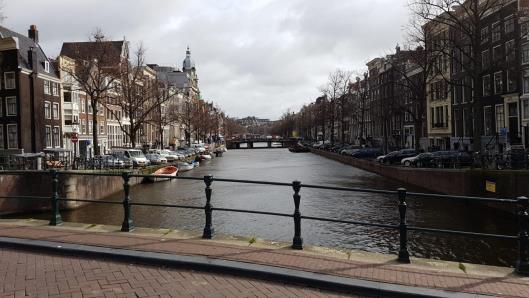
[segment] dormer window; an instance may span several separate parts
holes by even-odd
[[[48,61],[44,61],[44,68],[45,72],[49,73],[50,71],[50,67],[48,66],[50,66]]]

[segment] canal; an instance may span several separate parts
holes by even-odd
[[[305,183],[345,187],[357,187],[395,190],[402,186],[417,190],[398,182],[309,153],[294,154],[285,149],[256,149],[252,150],[231,150],[222,157],[206,162],[198,168],[180,175],[198,177],[211,174],[216,177],[284,182],[298,180]],[[415,226],[441,228],[480,232],[516,234],[515,220],[510,216],[494,209],[462,202],[431,199],[409,199],[408,223]],[[397,198],[393,196],[320,190],[301,189],[301,211],[302,215],[382,223],[398,223]],[[455,261],[501,265],[513,265],[516,258],[517,242],[410,232],[409,249],[413,256]],[[356,249],[386,253],[396,253],[398,249],[398,231],[341,224],[302,220],[302,235],[304,243],[344,249]],[[292,188],[282,187],[213,182],[212,204],[216,207],[247,209],[286,213],[293,213]],[[253,237],[282,241],[291,241],[293,234],[293,219],[268,216],[238,213],[214,212],[213,223],[216,233]],[[176,180],[151,184],[143,184],[132,187],[131,196],[134,201],[162,204],[175,204],[204,206],[204,183],[199,181]],[[134,206],[132,213],[135,226],[178,229],[201,231],[204,224],[204,211],[198,210]],[[121,225],[122,207],[99,204],[92,204],[83,208],[62,213],[64,220],[76,222]],[[123,194],[115,194],[108,199],[121,200]]]

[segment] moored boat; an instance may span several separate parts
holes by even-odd
[[[144,182],[154,182],[165,181],[170,180],[170,177],[174,177],[176,176],[178,172],[178,168],[174,166],[166,166],[155,171],[152,175],[161,176],[165,176],[169,178],[158,177],[154,177],[150,176],[143,179]]]
[[[183,172],[191,170],[195,167],[194,166],[192,163],[183,162],[179,162],[177,165],[178,169],[179,172]]]
[[[200,159],[203,160],[211,160],[212,158],[213,157],[209,154],[202,154],[201,156],[200,154]]]

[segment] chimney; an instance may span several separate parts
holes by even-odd
[[[34,41],[34,42],[38,44],[39,40],[38,35],[38,31],[36,25],[31,25],[29,30],[28,31],[28,37]]]

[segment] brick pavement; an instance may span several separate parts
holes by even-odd
[[[127,264],[105,260],[96,260],[73,256],[54,255],[35,252],[17,251],[13,249],[0,248],[0,297],[181,297],[343,297],[345,296],[310,288],[264,281],[254,279],[186,270],[172,269],[141,265]]]
[[[529,278],[524,278],[514,275],[508,270],[491,274],[487,272],[482,273],[465,273],[461,271],[448,270],[411,265],[398,264],[393,261],[373,262],[360,259],[350,260],[281,248],[268,248],[244,246],[208,240],[192,239],[174,239],[163,236],[147,236],[129,233],[109,232],[92,232],[81,229],[74,229],[66,227],[31,226],[25,225],[0,223],[0,236],[34,239],[128,249],[134,250],[172,253],[182,255],[198,255],[213,258],[275,266],[365,280],[460,292],[509,297],[529,297]]]

